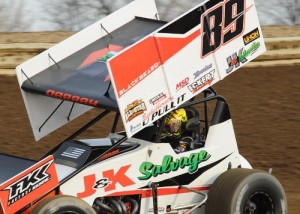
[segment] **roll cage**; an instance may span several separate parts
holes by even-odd
[[[198,123],[196,122],[197,130],[193,130],[198,133],[195,136],[195,148],[201,147],[205,146],[205,141],[208,133],[209,127],[225,121],[230,118],[230,115],[227,103],[224,97],[217,94],[217,92],[211,87],[210,87],[198,96],[192,99],[179,107],[180,108],[193,108],[201,111]],[[117,132],[117,126],[120,119],[120,113],[109,110],[104,110],[97,116],[59,144],[40,159],[42,159],[46,157],[51,154],[53,154],[60,148],[63,143],[67,142],[71,142],[79,144],[83,143],[79,140],[74,140],[77,138],[88,129],[96,123],[100,121],[110,113],[115,113],[115,114],[110,134],[118,133],[118,137],[111,141],[111,145],[106,147],[105,151],[94,158],[85,163],[86,164],[77,171],[77,173],[100,159],[128,140],[125,131]],[[160,143],[160,137],[162,130],[162,121],[164,121],[165,116],[160,119],[156,121],[150,126],[146,127],[131,138],[133,138],[148,141],[155,143]],[[216,105],[213,112],[209,111],[210,107],[209,102],[214,100],[216,101]],[[130,150],[130,148],[136,148],[137,144],[133,143],[126,151]]]

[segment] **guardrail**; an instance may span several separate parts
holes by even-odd
[[[267,52],[257,58],[252,62],[246,65],[248,67],[261,67],[284,66],[289,66],[300,65],[300,37],[282,37],[280,38],[265,38],[267,48]],[[14,70],[16,66],[33,57],[55,45],[57,43],[11,43],[7,44],[0,44],[0,74],[9,74],[14,75]]]

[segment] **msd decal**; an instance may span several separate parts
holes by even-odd
[[[58,185],[58,181],[56,171],[53,160],[53,156],[49,156],[49,157],[45,159],[13,178],[4,183],[0,187],[0,197],[5,213],[14,213],[23,207],[29,204],[33,201],[50,191]]]
[[[77,197],[82,198],[88,197],[96,193],[97,189],[104,189],[105,192],[116,190],[116,184],[118,184],[124,187],[130,186],[135,184],[135,182],[129,178],[126,174],[126,173],[131,166],[132,165],[125,165],[127,166],[122,166],[117,172],[113,169],[105,171],[102,172],[102,178],[97,180],[95,174],[85,176],[83,179],[84,179],[84,191],[80,193],[77,194]]]
[[[187,77],[181,81],[177,84],[176,85],[176,91],[178,91],[183,88],[187,85],[189,84],[189,78]]]

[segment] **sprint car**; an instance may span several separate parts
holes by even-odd
[[[162,119],[147,127],[128,139],[125,132],[116,132],[116,126],[119,116],[118,112],[106,110],[101,113],[91,121],[48,153],[37,162],[10,157],[10,171],[15,174],[28,166],[26,172],[19,175],[3,188],[2,196],[6,192],[8,200],[3,202],[11,206],[24,198],[29,197],[40,188],[44,190],[17,213],[88,213],[223,213],[284,213],[286,209],[286,201],[284,191],[279,182],[269,173],[252,169],[249,163],[239,154],[229,110],[226,100],[215,92],[212,87],[203,92],[203,97],[189,101],[179,107],[186,110],[189,119],[186,124],[186,130],[193,139],[190,150],[179,154],[175,152],[170,143],[160,142],[160,136],[163,126]],[[112,129],[107,138],[77,140],[81,134],[95,123],[110,115],[115,115],[112,125]],[[42,186],[47,185],[47,190]]]
[[[253,1],[229,0],[206,1],[170,22],[158,20],[155,2],[151,0],[136,0],[128,5],[55,46],[17,67],[16,71],[20,87],[35,139],[40,139],[93,108],[100,108],[100,114],[39,159],[31,160],[0,153],[0,213],[28,213],[32,214],[53,213],[121,214],[136,213],[213,213],[218,214],[245,213],[287,213],[287,205],[285,193],[278,180],[269,173],[253,169],[248,162],[239,152],[228,105],[224,97],[217,94],[212,85],[223,79],[264,52],[265,48]],[[172,143],[163,141],[161,137],[165,118],[168,113],[181,107],[186,110],[188,119],[185,125],[186,134],[191,139],[188,150],[181,153],[175,152]],[[85,139],[79,136],[98,122],[102,122],[106,117],[111,123],[111,131],[105,135],[102,130],[98,130],[105,138]]]

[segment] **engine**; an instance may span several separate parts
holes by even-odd
[[[97,214],[138,214],[139,212],[139,205],[137,200],[138,196],[124,196],[120,197],[108,197],[98,198],[94,201],[93,208],[96,210]]]

